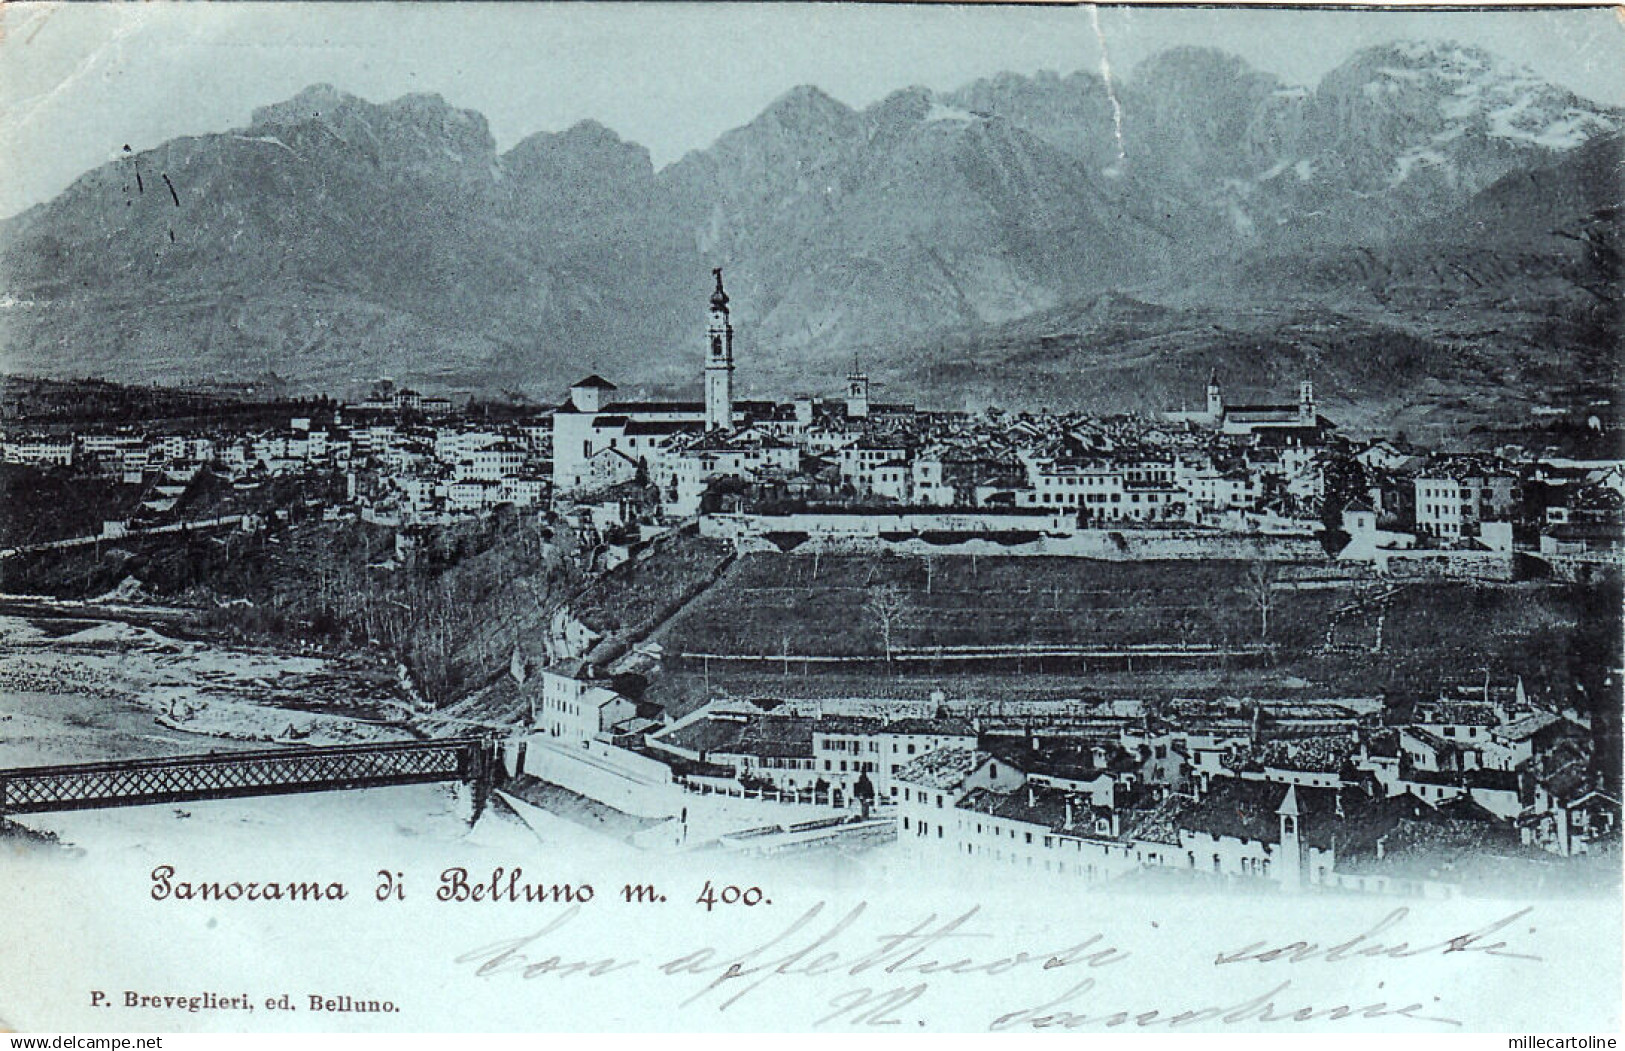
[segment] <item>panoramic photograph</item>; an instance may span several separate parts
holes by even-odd
[[[607,864],[597,896],[654,901],[664,872],[704,872],[700,911],[769,912],[775,882],[852,891],[948,884],[1078,903],[1119,893],[1189,907],[1382,917],[1427,904],[1564,900],[1569,923],[1601,929],[1617,989],[1620,875],[1625,297],[1625,32],[1611,9],[1435,12],[821,5],[258,5],[6,5],[0,93],[0,865],[70,881],[113,870],[146,908],[310,896],[585,905],[579,873]],[[351,869],[346,890],[310,866],[198,868],[180,858],[301,857],[312,839]],[[161,1010],[96,1022],[128,1029],[204,1024]],[[463,858],[415,884],[391,855]]]

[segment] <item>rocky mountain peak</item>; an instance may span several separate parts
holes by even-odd
[[[641,145],[624,140],[613,130],[593,120],[583,120],[558,133],[539,132],[523,139],[502,156],[504,172],[520,178],[573,173],[588,179],[601,178],[606,171],[645,179],[652,178],[653,169],[648,150]]]
[[[277,125],[299,124],[321,119],[325,112],[330,120],[347,109],[362,108],[374,108],[371,103],[325,82],[308,86],[289,99],[254,109],[250,123],[250,129],[267,129]]]
[[[766,119],[786,127],[808,128],[848,120],[855,114],[852,109],[814,85],[804,84],[790,89],[767,106],[756,120]]]
[[[1125,149],[1131,164],[1143,170],[1164,173],[1182,183],[1210,184],[1216,180],[1245,177],[1257,169],[1260,159],[1249,146],[1259,137],[1254,123],[1259,113],[1283,86],[1277,78],[1253,69],[1237,56],[1212,48],[1180,47],[1150,57],[1132,72],[1122,123]]]
[[[1388,122],[1400,118],[1428,136],[1430,144],[1412,142],[1412,148],[1434,144],[1446,144],[1464,136],[1500,140],[1503,148],[1573,149],[1594,136],[1620,127],[1620,112],[1582,99],[1520,66],[1481,49],[1447,42],[1406,41],[1363,48],[1324,78],[1316,94],[1321,105],[1354,118],[1380,113]]]
[[[495,144],[484,116],[476,111],[453,107],[438,93],[412,93],[380,105],[322,83],[308,87],[287,101],[255,109],[247,134],[269,136],[291,148],[340,148],[355,152],[382,166],[400,164],[436,170],[463,168],[482,173],[488,172],[495,157]]]
[[[1496,73],[1512,72],[1517,68],[1482,49],[1449,41],[1423,40],[1401,40],[1371,46],[1355,51],[1343,66],[1377,72],[1397,70],[1425,71],[1448,77],[1480,77]]]
[[[933,92],[926,87],[915,85],[894,92],[868,107],[864,112],[873,122],[878,124],[905,123],[921,121],[927,118],[936,102]]]
[[[1187,45],[1160,51],[1139,63],[1132,72],[1131,81],[1140,92],[1156,91],[1187,95],[1194,91],[1220,90],[1230,94],[1238,90],[1250,92],[1274,90],[1281,84],[1276,77],[1255,69],[1240,57],[1217,48]]]

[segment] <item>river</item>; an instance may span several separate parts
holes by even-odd
[[[411,738],[404,724],[410,709],[393,691],[380,691],[377,672],[328,656],[245,647],[158,630],[165,620],[149,611],[99,611],[85,605],[8,602],[0,616],[0,768],[89,762],[265,747],[278,743],[330,744]],[[314,828],[341,838],[351,849],[394,848],[404,841],[534,854],[540,844],[597,852],[621,845],[546,813],[527,812],[524,822],[502,804],[486,808],[472,828],[451,786],[428,785],[19,816],[12,822],[58,841],[42,848],[95,855],[133,851],[159,858],[186,844],[229,854],[279,843],[304,851]]]
[[[276,743],[329,744],[408,738],[409,705],[371,668],[323,655],[242,647],[184,631],[184,620],[139,607],[100,610],[81,604],[28,603],[0,602],[0,768],[100,761],[271,746]],[[354,868],[358,858],[453,858],[473,864],[556,863],[561,856],[588,869],[641,867],[648,856],[619,839],[540,808],[494,801],[472,822],[452,785],[426,785],[17,816],[13,823],[56,840],[38,848],[150,864],[186,857],[306,856],[318,851]],[[884,876],[890,851],[841,849],[758,859],[730,858],[733,870],[768,871],[833,887],[853,887]],[[669,856],[660,867],[689,865]]]

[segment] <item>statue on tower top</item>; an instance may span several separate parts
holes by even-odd
[[[710,300],[712,308],[725,309],[729,301],[723,287],[722,270],[719,266],[712,269],[716,282],[716,286]]]

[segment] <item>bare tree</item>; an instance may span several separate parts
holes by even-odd
[[[874,621],[880,635],[888,666],[892,661],[894,633],[908,607],[908,598],[905,592],[894,583],[885,583],[871,590],[864,604],[864,609]]]
[[[1189,648],[1196,637],[1201,628],[1201,622],[1194,612],[1187,609],[1178,614],[1174,620],[1173,627],[1179,639],[1179,643],[1182,648]]]
[[[1251,607],[1258,611],[1260,619],[1259,638],[1266,641],[1269,635],[1270,617],[1275,600],[1274,590],[1277,574],[1273,563],[1261,560],[1250,563],[1244,580],[1239,589]]]

